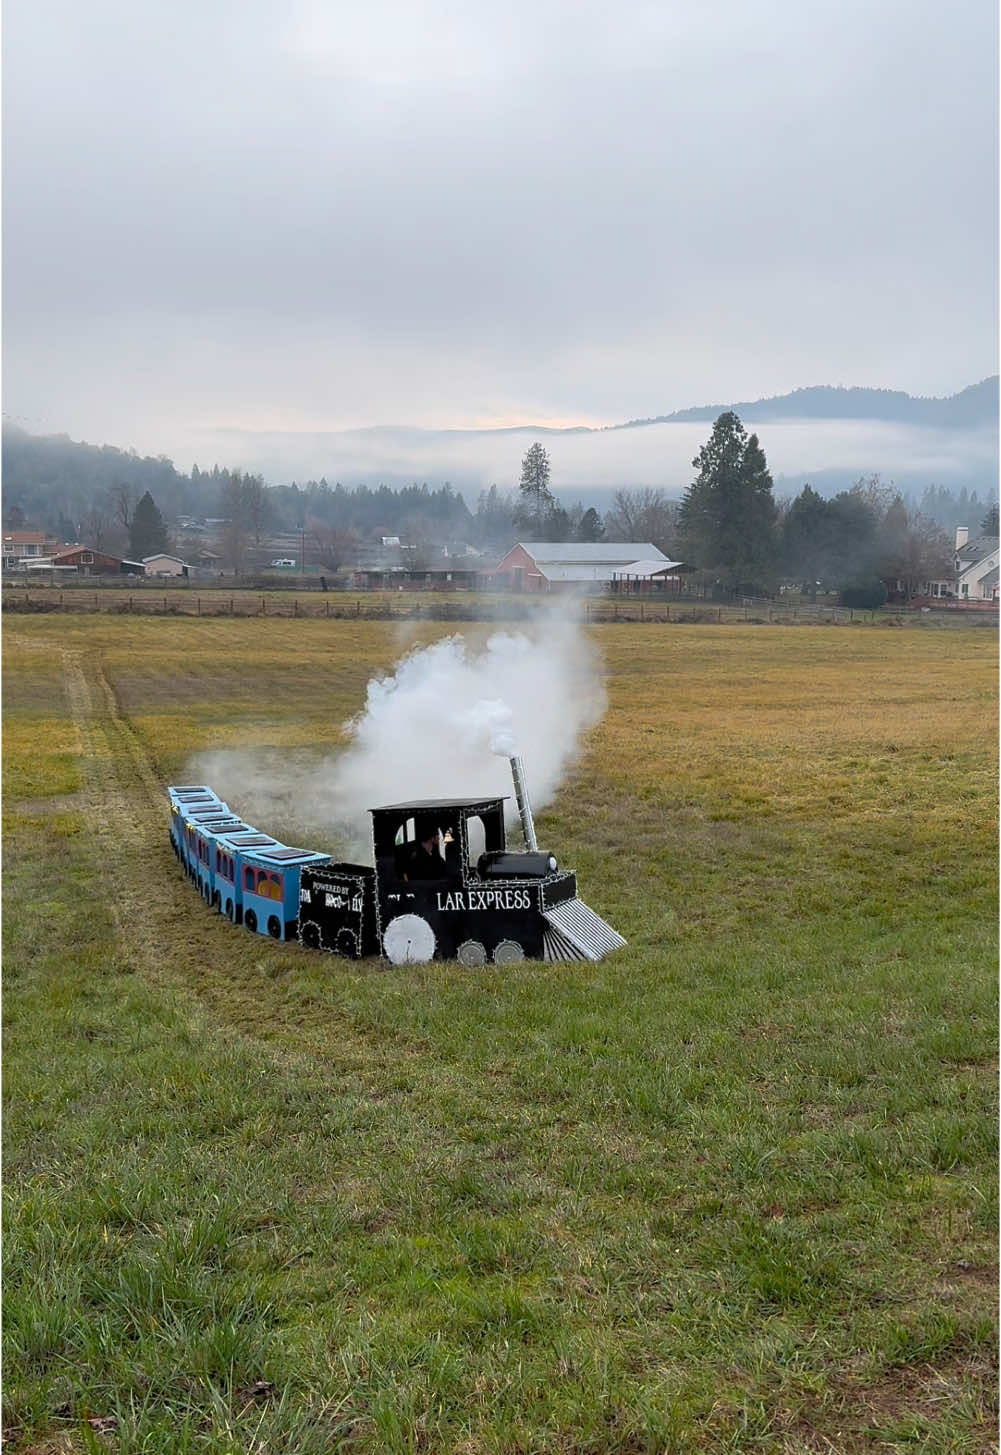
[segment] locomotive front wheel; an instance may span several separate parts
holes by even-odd
[[[281,921],[275,916],[269,916],[267,924],[268,934],[275,939],[282,939],[282,928]]]
[[[212,898],[212,903],[215,908],[221,912],[221,895],[219,891],[214,891]]]
[[[321,948],[321,936],[319,928],[315,923],[311,922],[301,926],[300,931],[300,940],[307,948],[318,950]]]
[[[248,909],[244,915],[244,922],[247,928],[252,932],[256,932],[257,928],[257,917],[254,910]]]
[[[423,963],[433,959],[436,946],[436,939],[430,924],[420,916],[406,913],[391,920],[383,935],[383,948],[386,956],[393,964]]]
[[[231,920],[233,919],[233,903],[231,899],[227,898],[225,906],[225,916]]]
[[[482,966],[486,961],[486,950],[482,943],[471,939],[464,942],[457,951],[457,959],[465,966],[472,968]]]

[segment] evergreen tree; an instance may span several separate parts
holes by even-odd
[[[726,411],[717,418],[710,438],[693,462],[700,473],[683,497],[678,519],[688,555],[703,569],[716,571],[730,587],[762,582],[773,569],[776,544],[776,508],[772,493],[772,480],[756,434],[748,436],[736,413]]]
[[[816,597],[816,583],[830,577],[830,554],[833,513],[829,504],[808,483],[785,512],[781,525],[782,567],[788,576],[801,581],[811,597]]]
[[[995,537],[999,535],[999,504],[994,504],[981,522],[981,533],[988,536]]]
[[[871,581],[875,573],[878,553],[878,533],[882,522],[894,502],[892,498],[885,504],[877,478],[859,480],[849,491],[839,492],[828,503],[827,577],[843,586],[847,584],[857,585]]]
[[[147,490],[136,505],[129,524],[129,549],[131,558],[137,561],[161,551],[165,551],[167,546],[167,533],[163,518],[150,492]]]
[[[605,530],[600,515],[594,507],[590,507],[584,512],[577,529],[577,539],[582,542],[593,543],[599,542],[604,538]]]
[[[523,458],[520,484],[521,500],[519,519],[524,528],[531,528],[537,530],[536,539],[545,540],[547,518],[557,506],[549,487],[550,464],[547,452],[539,442],[534,442]]]
[[[574,533],[569,514],[559,501],[554,499],[553,503],[546,517],[543,528],[545,532],[543,539],[553,542],[566,542],[573,538]]]

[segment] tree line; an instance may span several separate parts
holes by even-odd
[[[876,476],[859,479],[851,488],[826,499],[807,484],[792,501],[776,502],[766,458],[756,434],[749,434],[734,411],[724,411],[716,420],[709,439],[692,462],[698,474],[677,503],[658,490],[618,492],[598,534],[593,521],[573,538],[650,542],[671,558],[698,568],[720,592],[768,595],[782,582],[798,583],[807,594],[835,590],[860,604],[875,603],[886,598],[887,588],[910,596],[927,582],[951,576],[954,547],[951,524],[969,524],[972,534],[998,535],[998,505],[986,507],[972,494],[962,491],[959,501],[939,487],[929,487],[921,501],[930,509],[917,507]],[[546,450],[536,443],[524,457],[516,522],[539,540],[566,540],[567,515],[549,487],[550,469]]]
[[[302,532],[312,558],[332,569],[351,560],[359,542],[399,536],[403,561],[419,569],[429,564],[439,546],[469,544],[496,555],[518,540],[650,542],[672,559],[695,565],[723,591],[768,591],[781,581],[801,581],[807,589],[862,589],[879,581],[903,582],[904,589],[949,573],[955,524],[997,535],[997,505],[990,507],[973,492],[928,486],[917,505],[873,476],[828,499],[807,484],[793,500],[776,501],[764,450],[733,411],[725,411],[694,461],[695,477],[679,501],[661,489],[618,490],[604,514],[582,502],[565,503],[552,491],[549,452],[536,441],[525,454],[517,486],[484,488],[473,509],[452,485],[350,486],[322,479],[269,487],[260,475],[220,467],[183,474],[168,460],[5,428],[3,439],[4,526],[35,525],[102,550],[139,559],[176,543],[180,520],[210,522],[206,538],[228,568],[240,571],[271,534]]]

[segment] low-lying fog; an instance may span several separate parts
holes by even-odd
[[[587,432],[547,432],[531,428],[501,431],[439,431],[402,428],[381,428],[325,433],[230,431],[206,432],[192,448],[198,463],[220,460],[262,474],[270,484],[321,478],[350,484],[363,481],[451,483],[455,488],[474,493],[492,483],[505,488],[517,485],[523,454],[534,439],[542,440],[550,454],[554,491],[601,492],[629,486],[656,486],[679,492],[693,479],[692,459],[711,432],[710,422],[661,424]],[[941,430],[886,423],[798,419],[747,426],[757,431],[775,481],[880,473],[886,481],[993,486],[997,476],[997,442],[992,430]]]

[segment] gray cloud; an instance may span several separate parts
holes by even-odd
[[[5,22],[5,385],[7,410],[77,434],[179,454],[208,427],[332,428],[394,420],[438,424],[519,418],[611,420],[723,397],[752,397],[814,382],[861,383],[946,394],[996,369],[997,298],[996,13],[987,0],[794,5],[787,0],[727,0],[701,7],[627,0],[621,5],[368,4],[125,6],[112,0],[13,0]]]

